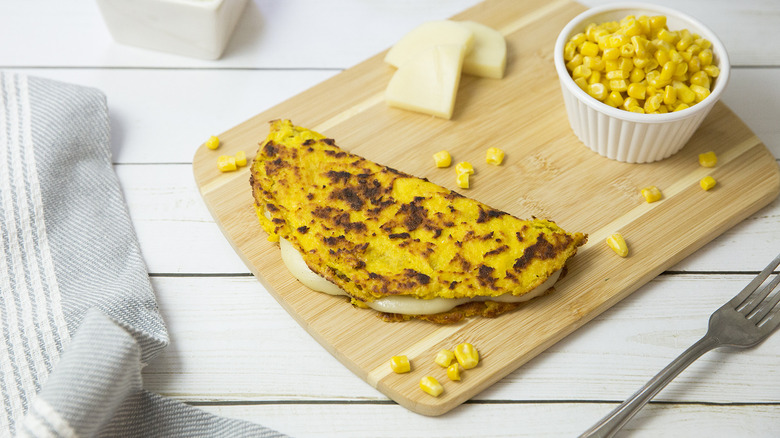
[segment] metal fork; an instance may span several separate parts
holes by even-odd
[[[624,425],[649,401],[681,372],[693,362],[707,352],[721,346],[745,348],[755,346],[769,336],[780,324],[780,311],[775,309],[780,299],[780,291],[775,291],[780,283],[780,275],[775,275],[771,281],[766,282],[767,278],[780,264],[780,254],[737,295],[711,315],[707,333],[649,381],[638,391],[592,427],[582,434],[579,438],[602,437],[611,437]]]

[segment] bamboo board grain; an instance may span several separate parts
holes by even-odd
[[[205,202],[225,236],[257,278],[298,323],[354,373],[406,408],[425,415],[441,415],[479,393],[735,224],[770,202],[780,193],[780,174],[776,162],[759,139],[723,103],[719,103],[683,150],[667,160],[650,164],[626,164],[605,159],[585,148],[573,134],[567,120],[552,59],[554,41],[561,27],[586,7],[566,0],[507,1],[485,1],[453,18],[480,21],[503,32],[508,42],[508,73],[502,81],[465,77],[461,80],[454,116],[450,121],[385,107],[382,93],[394,70],[382,62],[383,52],[220,134],[222,145],[217,152],[200,146],[192,162],[195,178]],[[589,241],[570,262],[568,275],[559,282],[554,293],[531,301],[516,311],[495,319],[471,319],[455,325],[440,326],[425,322],[383,323],[368,310],[353,309],[344,299],[315,293],[300,285],[285,269],[276,244],[268,242],[254,215],[247,168],[224,174],[216,170],[216,155],[245,150],[251,160],[268,130],[267,121],[283,117],[335,139],[340,147],[380,163],[422,177],[520,217],[534,216],[553,219],[566,230],[589,233]],[[432,360],[438,350],[465,341],[473,342],[483,356],[479,367],[463,373],[463,381],[452,383]],[[454,161],[472,161],[476,169],[470,190],[457,190],[453,169],[434,169],[431,156],[442,148],[451,151]],[[604,239],[613,232],[622,232],[631,248],[630,257],[620,259],[605,246]],[[445,392],[437,399],[419,391],[418,380],[429,373],[444,382]],[[407,354],[414,365],[410,374],[396,375],[389,370],[388,359],[397,354]],[[507,152],[503,166],[484,165],[484,150],[497,145]],[[638,193],[646,185],[656,185],[665,193],[662,201],[647,205]],[[720,156],[717,168],[709,169],[698,166],[697,154],[713,149]],[[708,174],[715,177],[719,186],[708,192],[699,189],[698,180]]]

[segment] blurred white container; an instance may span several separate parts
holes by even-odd
[[[642,3],[615,3],[589,9],[576,17],[564,27],[555,44],[554,57],[555,66],[559,77],[570,124],[577,137],[587,146],[601,155],[619,161],[631,163],[648,163],[666,158],[681,150],[719,99],[728,82],[730,71],[728,56],[724,46],[714,33],[697,20],[673,9]],[[583,32],[589,23],[601,23],[609,21],[618,21],[629,15],[666,15],[669,30],[687,29],[709,40],[712,44],[713,62],[720,70],[720,74],[714,81],[710,95],[701,102],[685,110],[663,114],[641,114],[611,107],[591,97],[575,83],[566,68],[563,53],[565,43],[576,33]]]
[[[186,56],[212,60],[221,57],[239,18],[248,0],[97,0],[100,10],[112,36],[119,43]]]

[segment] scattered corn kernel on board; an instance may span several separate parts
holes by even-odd
[[[194,157],[193,172],[205,202],[230,243],[267,290],[320,343],[354,373],[406,408],[425,415],[441,415],[476,395],[775,198],[780,192],[780,174],[775,160],[760,141],[724,104],[719,103],[683,150],[667,160],[650,164],[626,164],[602,158],[581,144],[569,127],[553,62],[553,44],[560,29],[586,7],[567,0],[485,1],[452,18],[479,21],[503,32],[508,42],[508,65],[504,80],[462,77],[452,121],[386,107],[382,96],[394,69],[383,62],[384,52],[218,135],[223,143],[217,151],[201,146]],[[248,166],[225,174],[217,170],[217,155],[245,151],[251,160],[268,131],[268,120],[283,118],[331,137],[343,148],[377,162],[422,177],[517,216],[550,218],[567,230],[589,233],[589,241],[569,263],[568,274],[559,282],[554,293],[535,299],[513,312],[494,319],[471,319],[451,326],[424,322],[384,323],[369,310],[355,309],[343,298],[316,293],[300,285],[284,267],[277,244],[268,242],[256,219],[249,184]],[[477,347],[482,357],[478,367],[463,372],[461,382],[448,381],[445,369],[433,362],[436,353],[466,340]],[[453,168],[435,168],[433,155],[444,148],[452,154],[453,162],[470,161],[476,168],[469,190],[458,189]],[[619,231],[630,245],[630,256],[621,259],[605,243],[606,237]],[[422,392],[418,381],[427,374],[444,383],[444,392],[437,398]],[[409,374],[393,374],[388,361],[394,355],[408,355],[413,367]],[[495,145],[507,152],[503,165],[485,165],[485,151]],[[662,200],[648,205],[639,192],[652,184],[663,192]],[[715,168],[700,167],[697,154],[712,150],[720,157]],[[719,182],[714,189],[703,191],[698,180],[710,174]]]

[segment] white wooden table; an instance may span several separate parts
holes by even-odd
[[[144,370],[145,388],[222,415],[255,421],[297,437],[500,436],[577,436],[705,333],[708,315],[739,290],[780,251],[780,201],[775,201],[470,401],[443,416],[432,418],[414,414],[395,404],[342,366],[289,317],[248,271],[220,233],[200,199],[192,177],[191,162],[195,149],[205,140],[392,45],[403,33],[425,20],[446,18],[474,4],[477,0],[331,0],[251,0],[224,57],[218,61],[202,61],[119,45],[112,40],[93,1],[7,0],[0,2],[0,68],[99,88],[107,95],[111,118],[114,161],[171,338],[171,346]],[[780,334],[749,351],[717,350],[702,357],[658,395],[622,432],[627,436],[780,436]],[[775,44],[780,14],[780,2],[773,0],[656,0],[695,16],[712,28],[726,44],[733,66],[732,78],[723,100],[780,158],[780,46]],[[602,0],[585,0],[586,5],[602,4]]]

